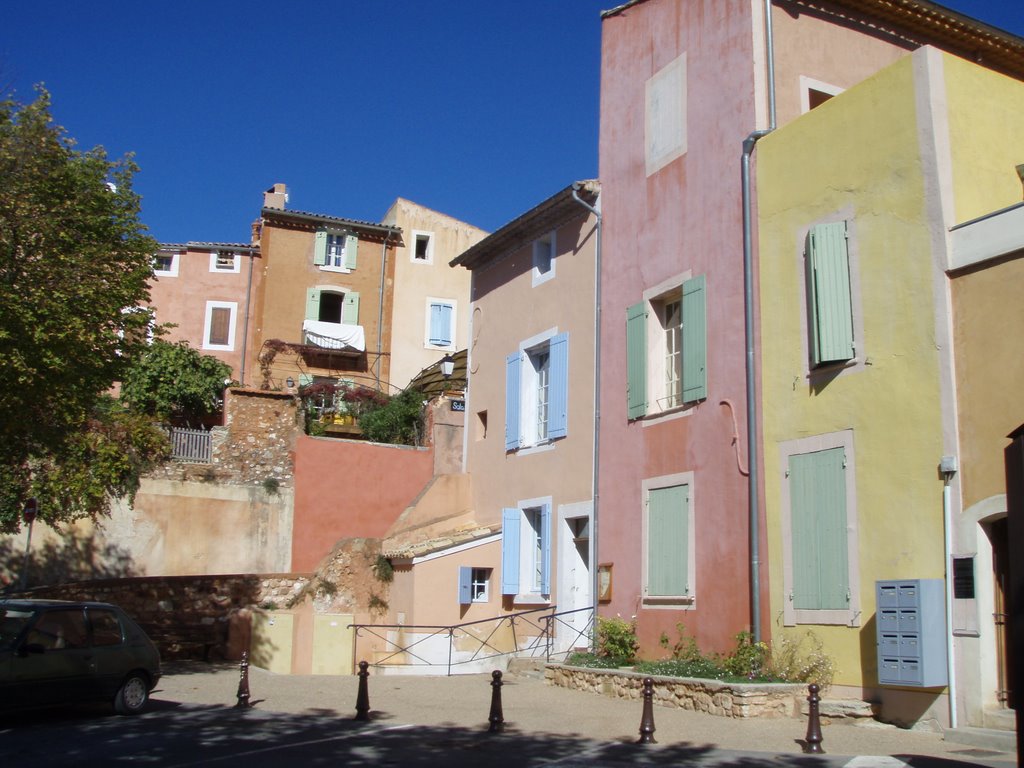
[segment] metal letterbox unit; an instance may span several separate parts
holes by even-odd
[[[947,685],[945,599],[943,579],[917,579],[876,581],[876,630],[879,684],[886,685],[921,687],[939,687]]]

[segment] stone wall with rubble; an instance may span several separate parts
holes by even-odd
[[[173,461],[149,473],[149,477],[157,479],[263,485],[286,488],[293,486],[295,441],[303,429],[298,398],[289,393],[242,388],[231,388],[226,391],[224,410],[225,425],[211,428],[212,455],[210,464]]]
[[[713,680],[651,676],[655,683],[653,702],[658,705],[696,711],[718,716],[738,718],[787,718],[799,716],[801,698],[806,695],[806,688],[798,684],[745,684],[727,683]],[[642,694],[642,680],[650,675],[622,670],[608,670],[552,665],[545,669],[545,681],[551,685],[627,699],[640,699]]]

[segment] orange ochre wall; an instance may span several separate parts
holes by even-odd
[[[292,547],[292,569],[298,571],[313,571],[339,539],[355,537],[381,538],[398,517],[413,501],[433,476],[433,449],[300,436],[295,447],[295,499]]]

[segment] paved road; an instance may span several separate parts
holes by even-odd
[[[247,766],[437,766],[583,766],[680,765],[755,768],[762,766],[816,766],[950,768],[974,765],[1007,768],[1015,763],[1012,755],[978,750],[944,742],[939,735],[879,727],[835,725],[823,728],[825,756],[803,755],[800,746],[807,725],[799,720],[739,721],[656,707],[654,711],[657,745],[637,745],[641,704],[551,687],[536,679],[508,676],[501,692],[506,729],[498,734],[487,733],[491,691],[489,674],[440,678],[374,676],[370,678],[371,721],[355,722],[356,677],[287,677],[250,669],[251,709],[235,709],[238,668],[170,664],[146,714],[131,719],[112,716],[101,706],[4,718],[0,731],[0,761],[11,766],[81,766],[100,759],[104,765],[187,766],[230,764]]]

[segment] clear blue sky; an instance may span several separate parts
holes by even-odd
[[[19,102],[33,99],[32,84],[43,82],[52,93],[54,118],[85,148],[101,144],[115,157],[132,150],[141,168],[135,186],[143,196],[143,220],[159,241],[244,241],[262,202],[261,192],[276,181],[289,185],[290,208],[378,222],[396,197],[402,196],[488,230],[495,229],[574,180],[597,176],[600,14],[620,0],[338,0],[334,2],[242,0],[92,0],[10,0],[0,15],[0,90],[14,89]],[[1024,37],[1024,0],[944,0],[947,6]]]

